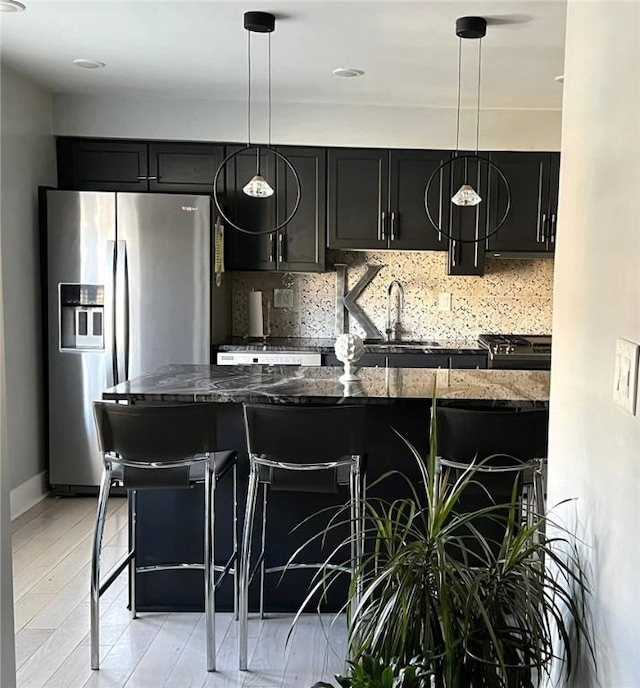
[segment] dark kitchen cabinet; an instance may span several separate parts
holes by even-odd
[[[424,206],[424,194],[427,181],[431,175],[450,155],[448,151],[358,149],[330,149],[328,153],[328,244],[330,248],[352,249],[445,250],[448,242],[429,223]],[[442,194],[447,181],[444,174],[438,176],[431,188],[430,206],[439,219],[446,210],[442,203]]]
[[[386,237],[388,192],[389,188],[389,151],[380,149],[329,149],[327,155],[328,191],[328,248],[351,249],[378,249],[387,248],[388,242]]]
[[[228,163],[226,173],[225,213],[238,226],[256,232],[262,232],[276,226],[276,195],[265,198],[255,198],[247,196],[242,189],[257,172],[257,149],[250,149],[241,152]],[[225,252],[226,268],[230,270],[276,270],[276,237],[274,233],[264,234],[250,234],[225,226]],[[260,171],[267,181],[276,179],[276,156],[261,149],[260,154]],[[243,147],[229,147],[228,153]]]
[[[555,248],[560,157],[558,153],[540,152],[491,152],[491,160],[501,169],[509,184],[511,199],[511,206],[506,221],[496,234],[487,239],[487,255],[495,254],[497,258],[507,254],[552,254]],[[503,215],[507,201],[506,187],[494,170],[489,172],[489,185],[490,197],[489,208],[490,226],[495,226]]]
[[[450,157],[450,151],[430,150],[390,150],[390,168],[388,230],[389,248],[401,250],[407,249],[430,250],[447,250],[448,240],[432,226],[428,219],[425,209],[425,191],[428,180]],[[429,209],[439,226],[448,221],[448,205],[442,201],[449,196],[449,185],[445,167],[436,174],[429,191]]]
[[[387,361],[387,357],[385,354],[365,353],[355,364],[356,367],[386,367]],[[340,367],[344,365],[333,353],[324,353],[321,358],[322,366],[327,366]]]
[[[57,138],[57,145],[58,188],[76,190],[123,191],[139,192],[148,190],[148,164],[147,147],[145,143],[126,141],[65,138]]]
[[[279,147],[278,151],[284,155],[293,165],[299,177],[301,190],[300,204],[294,217],[278,232],[276,257],[278,270],[305,272],[323,271],[325,267],[326,239],[326,148]],[[278,224],[287,219],[294,206],[296,198],[296,185],[293,175],[284,162],[279,159],[277,169],[277,214]]]
[[[481,238],[487,234],[488,206],[488,165],[475,159],[461,157],[459,161],[451,164],[447,175],[450,181],[449,192],[445,199],[449,214],[448,220],[448,232],[450,236],[448,259],[448,275],[484,275],[485,243]],[[453,204],[450,199],[463,184],[469,182],[483,199],[477,206],[460,207]],[[481,158],[489,154],[479,153]]]
[[[160,142],[148,144],[149,191],[158,192],[177,192],[207,194],[213,194],[213,182],[216,173],[224,159],[225,151],[224,146],[220,144],[204,144],[164,143]],[[224,177],[221,172],[218,186],[221,192],[224,187]]]
[[[211,194],[216,171],[224,159],[224,144],[162,142],[138,142],[104,139],[59,138],[57,142],[59,187],[64,189],[85,190],[152,192],[175,192],[201,194]],[[223,189],[223,176],[219,188]]]
[[[300,204],[293,218],[277,233],[255,236],[243,234],[231,228],[226,229],[227,253],[227,268],[231,270],[279,270],[289,272],[312,272],[323,271],[325,266],[326,186],[326,152],[323,148],[279,147],[278,149],[293,165],[300,179]],[[242,153],[231,163],[227,176],[227,200],[229,217],[242,227],[265,229],[281,223],[289,216],[295,204],[297,192],[294,176],[286,164],[272,154],[263,153],[262,164],[266,177],[275,181],[276,194],[269,199],[252,199],[242,192],[242,188],[255,172],[256,150]]]

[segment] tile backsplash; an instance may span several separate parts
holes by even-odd
[[[348,286],[352,287],[364,272],[366,265],[385,265],[357,300],[382,334],[386,328],[387,288],[392,279],[398,279],[404,287],[405,301],[401,317],[402,337],[412,339],[447,338],[476,338],[479,333],[514,333],[547,334],[551,332],[554,260],[487,260],[484,277],[451,277],[446,274],[447,253],[408,251],[354,252],[330,250],[327,254],[327,267],[337,263],[347,264]],[[246,336],[248,328],[248,292],[255,290],[263,292],[265,319],[270,312],[270,336],[316,337],[331,338],[335,335],[335,304],[336,272],[332,270],[325,273],[232,272],[233,306],[233,335]],[[267,308],[267,301],[273,303],[273,289],[293,289],[294,308]],[[451,294],[451,311],[439,311],[439,296],[442,292]],[[350,331],[363,336],[363,331],[354,319],[350,318]]]

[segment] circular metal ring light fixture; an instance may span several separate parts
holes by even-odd
[[[275,16],[269,13],[257,11],[252,11],[244,13],[244,27],[248,33],[248,95],[247,118],[247,146],[226,156],[217,170],[213,182],[213,198],[216,206],[223,220],[231,227],[240,232],[251,235],[265,235],[277,232],[288,224],[297,212],[301,199],[301,186],[299,176],[293,164],[281,153],[271,146],[271,34],[275,28]],[[271,152],[278,160],[282,161],[293,175],[296,186],[296,199],[293,209],[284,221],[266,230],[254,230],[240,226],[227,215],[218,193],[218,183],[221,174],[228,164],[240,154],[252,149],[256,150],[256,173],[243,189],[244,194],[255,199],[263,199],[273,195],[274,191],[265,178],[261,175],[261,165],[260,154],[262,150]],[[265,33],[269,35],[268,64],[268,140],[267,145],[251,144],[251,33]]]
[[[502,170],[491,160],[478,155],[478,150],[480,111],[481,59],[482,38],[486,35],[487,22],[483,17],[469,16],[456,19],[456,34],[459,39],[458,66],[458,87],[456,137],[456,148],[455,155],[435,169],[430,176],[425,187],[424,200],[425,210],[430,223],[438,232],[450,240],[465,243],[479,243],[494,235],[504,225],[511,207],[511,193],[509,184]],[[458,206],[476,206],[483,200],[469,183],[466,176],[470,160],[479,164],[487,164],[489,172],[494,171],[498,176],[499,181],[504,185],[506,192],[506,203],[505,210],[494,228],[472,239],[466,239],[451,235],[435,221],[429,207],[428,198],[434,181],[446,168],[453,172],[453,165],[460,161],[464,161],[465,173],[464,183],[451,199],[452,203]],[[459,154],[460,114],[462,39],[480,39],[479,45],[477,91],[476,145],[474,154]]]
[[[301,189],[300,180],[294,166],[284,155],[273,148],[254,145],[249,145],[244,148],[238,150],[227,155],[216,172],[213,183],[214,189],[214,199],[221,216],[226,223],[238,231],[251,235],[262,235],[271,234],[278,231],[290,222],[297,211],[300,204],[301,196]],[[256,149],[256,155],[259,156],[261,150],[268,150],[278,159],[282,161],[293,174],[297,189],[296,198],[293,209],[285,220],[276,226],[267,230],[255,231],[238,226],[234,221],[227,216],[219,200],[217,191],[219,178],[228,163],[232,161],[236,156],[252,149]]]
[[[511,204],[511,196],[509,184],[502,170],[494,163],[487,158],[483,158],[474,154],[463,154],[447,160],[434,170],[428,179],[425,190],[425,211],[430,222],[435,229],[448,239],[465,243],[476,243],[481,242],[494,235],[503,225],[506,220],[510,210]],[[452,167],[454,163],[464,160],[466,165],[470,159],[479,163],[485,163],[489,169],[495,171],[504,185],[507,193],[506,207],[498,223],[491,231],[484,234],[473,239],[466,239],[454,236],[450,234],[437,224],[432,214],[428,204],[428,195],[434,181],[440,174],[444,170]]]

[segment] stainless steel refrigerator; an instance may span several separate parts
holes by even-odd
[[[48,432],[49,480],[55,492],[76,491],[99,485],[102,465],[94,427],[92,404],[106,388],[171,363],[209,363],[212,337],[221,338],[227,333],[229,309],[226,285],[211,286],[212,249],[211,200],[208,196],[64,191],[46,191],[47,316],[48,326]]]

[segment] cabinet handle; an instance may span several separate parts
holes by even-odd
[[[556,215],[552,213],[551,218],[551,222],[550,241],[551,243],[555,243],[556,230]]]
[[[274,256],[275,252],[274,250],[275,238],[273,234],[270,235],[269,244],[269,251],[268,262],[273,263],[274,261]]]
[[[538,242],[542,243],[546,243],[546,229],[547,217],[546,213],[542,213],[541,222],[539,228],[540,229]]]
[[[390,240],[395,241],[399,237],[399,233],[396,233],[396,214],[393,210],[390,215]]]
[[[284,235],[281,231],[278,234],[278,261],[282,263],[285,260],[284,255]]]
[[[150,180],[157,180],[160,178],[157,176],[148,176],[147,179]]]
[[[158,176],[137,176],[137,179],[140,180],[157,180],[158,178]]]
[[[386,219],[387,215],[386,211],[382,211],[381,216],[379,236],[379,241],[385,241],[386,237]]]
[[[452,267],[456,267],[457,263],[456,254],[457,247],[457,243],[456,240],[452,240],[451,244],[452,262]]]

